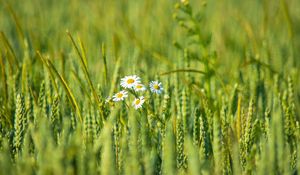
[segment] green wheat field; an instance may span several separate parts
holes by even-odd
[[[226,174],[247,175],[258,174],[263,175],[300,174],[300,0],[79,0],[0,0],[0,175],[137,175],[141,174],[184,175],[213,175]]]

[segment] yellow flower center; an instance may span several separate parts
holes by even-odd
[[[118,93],[117,96],[117,98],[122,98],[123,96],[123,94],[122,93]]]
[[[135,82],[135,80],[133,79],[128,79],[127,82],[129,84],[131,84]]]
[[[140,103],[140,99],[137,99],[135,102],[136,106],[137,105]]]
[[[142,85],[137,85],[136,87],[137,89],[141,89],[142,87]]]
[[[156,84],[153,86],[154,89],[159,90],[160,88],[160,86]]]

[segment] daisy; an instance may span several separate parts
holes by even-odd
[[[123,90],[117,93],[113,96],[113,101],[117,102],[118,101],[123,101],[127,96],[128,98],[128,94],[127,91]]]
[[[158,81],[151,81],[150,84],[150,88],[151,92],[158,94],[161,94],[163,90],[162,83]]]
[[[145,91],[146,89],[146,87],[142,84],[137,84],[134,86],[134,90],[138,92],[139,91]]]
[[[132,106],[136,109],[141,108],[143,104],[145,101],[145,100],[143,96],[142,96],[138,98],[135,98],[132,104]]]
[[[139,77],[135,75],[130,75],[132,76],[125,76],[125,77],[121,79],[121,86],[124,88],[132,88],[136,86],[134,85],[140,84],[140,77]]]

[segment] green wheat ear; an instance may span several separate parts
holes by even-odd
[[[41,110],[43,113],[43,115],[47,116],[47,104],[46,99],[47,101],[46,96],[45,83],[46,82],[42,81],[40,88],[38,100],[38,105]]]
[[[181,110],[182,116],[184,131],[185,134],[189,133],[189,128],[188,124],[190,119],[189,109],[188,100],[187,94],[185,89],[182,90],[181,102],[181,106],[182,112]]]
[[[92,144],[94,140],[93,135],[94,137],[93,132],[93,116],[92,116],[90,111],[87,111],[83,110],[84,117],[83,120],[83,124],[84,134],[85,144],[88,145]]]
[[[196,108],[194,114],[193,129],[193,145],[199,147],[200,143],[200,119],[201,115],[200,110],[199,108]]]
[[[177,163],[177,167],[181,172],[185,167],[186,169],[186,158],[184,152],[184,127],[183,122],[181,117],[177,117],[176,122],[176,151],[177,159],[176,157]]]
[[[53,101],[51,107],[51,114],[50,119],[53,131],[53,136],[58,139],[58,137],[61,127],[60,109],[60,102],[59,97],[56,93],[53,98]]]
[[[23,140],[27,125],[27,121],[25,105],[24,98],[22,94],[18,94],[16,100],[16,108],[14,124],[14,135],[13,140],[14,154],[17,158],[22,148],[22,146]]]
[[[211,142],[210,133],[208,127],[209,126],[208,123],[207,118],[205,114],[199,116],[199,133],[200,151],[200,156],[206,159],[210,158],[209,157],[212,153],[212,146]]]
[[[28,118],[28,121],[32,123],[35,121],[34,108],[34,101],[33,97],[31,93],[31,87],[29,85],[29,78],[27,78],[27,87],[28,85],[27,90],[28,90],[26,94],[25,105],[26,105],[26,109],[28,110],[27,114]]]
[[[241,163],[243,167],[246,167],[248,154],[249,154],[252,148],[253,142],[254,141],[252,136],[254,131],[254,125],[253,123],[255,118],[254,117],[254,101],[252,98],[249,103],[248,111],[246,120],[245,125],[244,134],[243,132],[241,147]]]
[[[60,105],[59,107],[60,104],[59,97],[56,93],[56,95],[54,95],[53,102],[51,106],[51,115],[50,119],[52,123],[58,122],[60,116],[59,115],[59,111],[60,113],[59,109]]]
[[[222,133],[221,132],[220,120],[217,115],[218,114],[214,114],[213,121],[213,137],[212,150],[213,148],[214,172],[216,174],[221,174],[222,172],[222,154],[221,141],[222,143],[221,137]]]

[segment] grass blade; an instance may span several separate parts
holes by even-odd
[[[77,102],[71,90],[65,80],[59,73],[49,59],[44,59],[38,51],[38,54],[43,61],[43,62],[46,66],[47,68],[48,66],[49,70],[52,70],[59,79],[63,85],[64,88],[67,94],[68,98],[71,103],[74,110],[77,114],[79,118],[80,122],[82,122],[82,116]]]
[[[84,57],[79,50],[79,49],[76,44],[71,34],[67,31],[67,35],[68,35],[76,51],[79,56],[81,65],[84,72],[85,77],[88,82],[90,88],[93,94],[95,101],[96,99],[97,106],[99,109],[99,110],[101,117],[103,123],[104,121],[103,112],[101,108],[102,104],[101,104],[99,96],[98,96],[96,91],[94,87],[89,74],[88,71],[85,59],[86,57],[83,45],[81,41],[80,42],[82,46],[81,48],[83,49]]]

